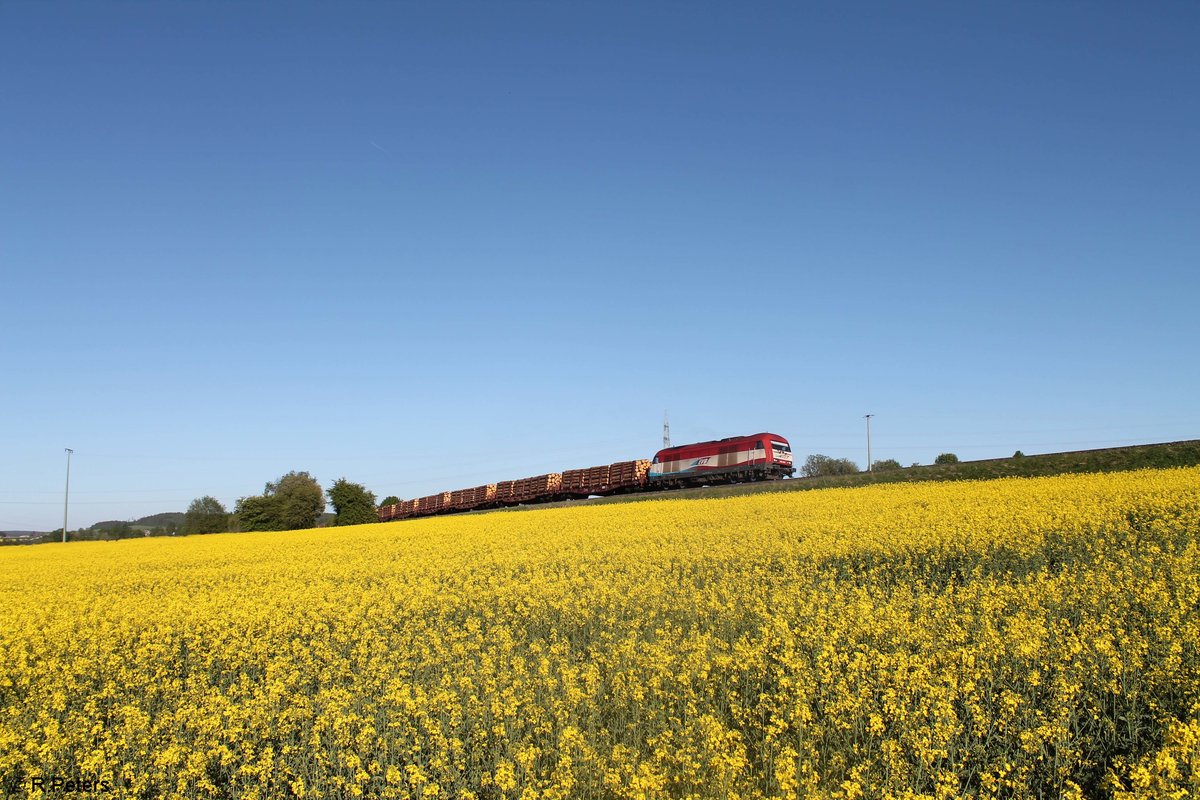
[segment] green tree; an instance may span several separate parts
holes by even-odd
[[[860,471],[858,465],[850,459],[836,459],[820,454],[813,454],[808,456],[804,465],[801,469],[802,474],[807,477],[817,477],[831,475],[841,475],[854,474]]]
[[[193,500],[185,515],[182,531],[185,535],[221,532],[228,530],[229,525],[228,513],[226,509],[218,500],[211,496],[205,496]]]
[[[309,473],[292,471],[273,482],[267,483],[263,495],[239,498],[235,511],[240,529],[247,531],[290,530],[311,528],[315,526],[325,507],[325,495],[319,484]]]
[[[881,471],[902,469],[902,465],[895,459],[885,459],[881,460],[876,460],[872,465],[872,471]]]
[[[140,535],[140,532],[135,531],[128,522],[106,522],[97,525],[90,529],[90,533],[87,538],[96,540],[103,539],[115,540],[118,539],[131,538],[136,535]]]
[[[339,478],[326,492],[335,511],[336,518],[333,524],[339,526],[370,523],[379,521],[375,495],[359,484],[349,482],[344,478]]]
[[[309,473],[292,471],[283,476],[276,482],[267,484],[265,493],[276,498],[279,504],[280,521],[284,530],[311,528],[315,526],[326,505],[324,493],[320,485]]]
[[[942,453],[937,456],[934,463],[939,465],[946,464],[954,464],[959,463],[959,459],[955,453]]]
[[[400,498],[394,495],[390,495],[382,500],[379,505],[382,507],[396,504],[400,502]]]
[[[235,513],[239,531],[264,531],[283,530],[278,509],[276,498],[265,495],[256,495],[238,499],[235,509]]]

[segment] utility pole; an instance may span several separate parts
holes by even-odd
[[[663,437],[663,449],[671,448],[668,416],[667,410],[664,410]]]
[[[866,420],[867,442],[867,470],[868,472],[872,471],[871,439],[870,428],[870,420],[875,414],[867,414],[863,416]]]
[[[67,455],[66,486],[64,497],[64,518],[62,542],[66,544],[67,538],[68,513],[69,493],[70,471],[70,461],[73,450],[69,448],[64,448]]]

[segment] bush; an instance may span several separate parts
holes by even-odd
[[[873,471],[881,471],[902,469],[902,465],[895,459],[885,459],[883,460],[877,460],[872,464],[871,469]]]
[[[959,459],[955,453],[942,453],[937,456],[934,463],[938,465],[947,464],[954,464],[959,463]]]
[[[186,512],[182,528],[183,534],[197,534],[221,532],[228,530],[229,524],[229,516],[225,507],[215,498],[210,495],[193,500]]]
[[[809,455],[804,465],[801,469],[802,474],[807,477],[815,477],[831,475],[846,475],[860,472],[858,465],[849,459],[836,459],[820,454]]]
[[[375,495],[360,484],[348,482],[345,478],[341,478],[332,485],[327,494],[335,510],[336,518],[333,524],[338,526],[364,524],[379,521]]]
[[[325,507],[325,495],[318,482],[307,473],[293,471],[266,485],[263,495],[239,498],[235,512],[239,529],[249,531],[295,530],[315,527],[319,518]]]

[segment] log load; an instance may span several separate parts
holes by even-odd
[[[561,494],[562,480],[562,473],[551,473],[523,479],[514,482],[513,502],[527,502],[535,500],[544,501]]]
[[[575,497],[584,497],[602,493],[608,483],[609,465],[601,465],[587,468],[562,472],[562,493]]]
[[[609,480],[610,465],[602,465],[588,468],[587,473],[587,482],[588,494],[600,494],[604,492]]]
[[[646,484],[650,464],[649,460],[634,460],[636,461],[620,462],[609,465],[608,483],[606,491],[615,491],[640,487]]]
[[[561,488],[563,493],[573,496],[579,497],[588,495],[586,489],[588,484],[586,479],[587,469],[575,469],[562,472],[562,483]]]
[[[646,460],[637,460],[562,472],[562,493],[575,497],[585,497],[591,495],[602,495],[644,486],[648,475],[650,462]]]
[[[449,504],[449,510],[459,511],[466,510],[473,507],[471,501],[473,498],[472,490],[455,490],[451,492],[451,496]]]
[[[435,514],[448,509],[450,505],[452,492],[443,492],[417,499],[417,513],[422,515],[427,514]]]
[[[451,504],[455,510],[470,510],[485,506],[495,501],[497,489],[497,484],[488,484],[452,492]]]
[[[508,481],[501,481],[496,484],[495,500],[502,504],[511,504],[517,502],[514,498],[516,494],[516,487],[519,481],[506,480]]]

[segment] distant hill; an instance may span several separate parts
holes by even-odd
[[[117,527],[126,525],[132,528],[165,528],[182,526],[185,516],[185,512],[163,512],[138,519],[133,521],[121,520],[111,520],[98,522],[91,526],[89,530],[98,530]]]
[[[134,537],[139,538],[158,529],[157,533],[177,531],[181,530],[186,516],[185,512],[164,512],[143,517],[136,520],[108,520],[95,523],[82,534],[71,532],[72,539],[78,537],[90,540],[102,540]],[[24,544],[40,540],[48,533],[29,531],[0,531],[0,545],[15,544]],[[321,515],[316,523],[318,527],[331,526],[336,518],[335,514],[327,512]]]
[[[146,530],[154,528],[161,528],[181,530],[186,516],[185,512],[163,512],[131,521],[125,520],[108,520],[95,523],[88,530],[96,531],[118,529],[125,527],[134,530]],[[324,527],[332,524],[336,517],[333,513],[325,512],[317,520],[316,527]]]
[[[181,526],[186,516],[185,512],[165,512],[144,517],[135,521],[135,525],[154,527]]]

